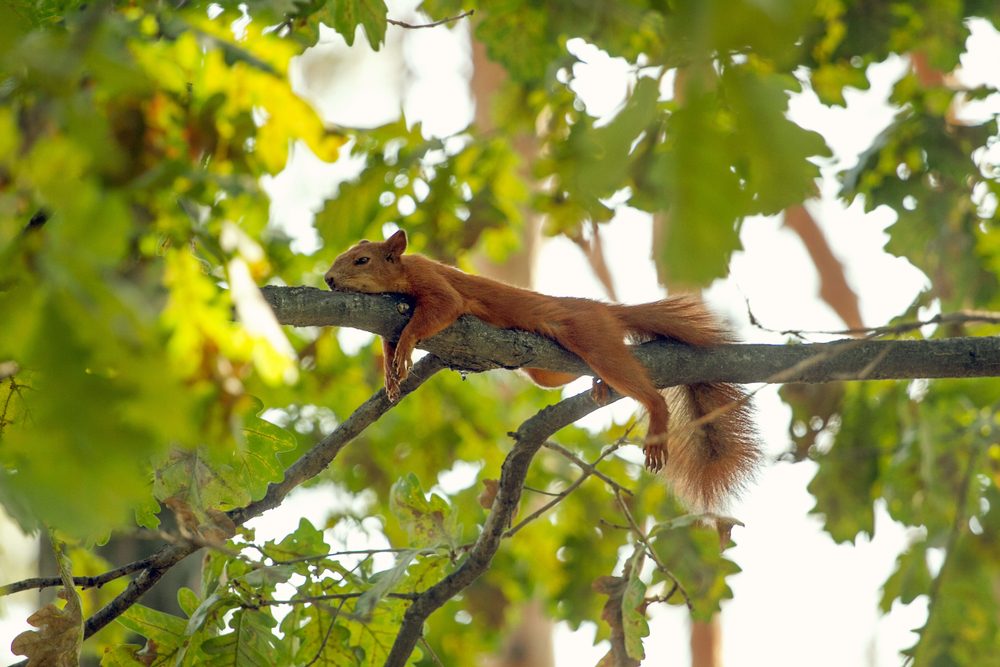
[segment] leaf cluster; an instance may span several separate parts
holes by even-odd
[[[0,503],[26,531],[54,527],[83,545],[71,557],[80,574],[99,567],[89,549],[115,531],[158,530],[164,506],[172,508],[181,527],[169,540],[208,552],[200,589],[178,592],[183,618],[131,604],[120,625],[146,639],[144,647],[121,645],[121,627],[101,637],[105,664],[379,664],[386,659],[412,600],[462,567],[483,525],[512,429],[554,399],[512,377],[439,375],[345,448],[324,480],[352,500],[315,526],[303,520],[281,540],[260,541],[226,514],[265,498],[299,457],[349,417],[379,387],[381,359],[374,343],[353,348],[333,329],[280,330],[255,287],[261,283],[317,284],[332,254],[391,223],[405,225],[416,248],[460,264],[471,249],[501,260],[515,247],[526,212],[546,215],[549,233],[576,237],[628,205],[666,221],[654,258],[674,283],[704,284],[724,274],[748,217],[776,214],[814,195],[826,140],[788,118],[788,97],[809,88],[827,105],[845,104],[845,90],[868,87],[867,67],[894,54],[922,58],[943,73],[957,64],[972,15],[998,20],[995,6],[980,2],[701,2],[533,3],[517,0],[477,8],[474,35],[509,75],[493,132],[432,139],[404,120],[368,131],[328,127],[288,81],[291,60],[318,39],[321,22],[355,45],[359,26],[372,49],[385,40],[389,16],[382,0],[264,0],[247,3],[57,2],[49,0],[0,5]],[[811,488],[828,531],[839,541],[874,531],[873,506],[881,501],[896,520],[921,530],[884,586],[883,608],[928,594],[931,612],[913,653],[917,663],[986,664],[996,655],[998,463],[995,380],[848,384],[809,396],[792,386],[794,456],[820,462]],[[495,649],[505,619],[524,600],[542,600],[550,614],[574,626],[603,618],[598,635],[639,661],[649,603],[685,604],[706,618],[731,594],[725,579],[738,569],[718,548],[716,536],[688,517],[624,450],[608,455],[607,443],[626,437],[626,426],[613,425],[600,434],[565,428],[552,443],[601,468],[599,478],[554,446],[542,451],[529,470],[519,512],[489,570],[433,616],[415,662],[457,664]],[[991,90],[962,91],[914,72],[894,83],[896,119],[840,178],[843,198],[895,210],[888,249],[926,271],[930,285],[913,308],[997,309],[1000,244],[996,223],[997,171],[986,149],[996,141],[996,123],[956,121],[955,106]],[[293,149],[330,161],[349,152],[360,172],[329,195],[314,220],[324,253],[299,254],[272,220],[260,178],[283,170]],[[576,92],[580,39],[626,61],[632,75],[619,111],[609,118],[593,118]],[[525,127],[535,128],[541,153],[529,166],[512,146]],[[386,550],[352,554],[343,536],[360,532]],[[452,16],[469,6],[435,0],[422,6],[435,17]],[[72,632],[114,588],[88,600],[68,624]],[[943,566],[931,569],[929,554],[944,554]],[[529,176],[547,184],[530,195]]]

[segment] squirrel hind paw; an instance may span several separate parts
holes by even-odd
[[[646,468],[653,472],[657,472],[663,469],[666,465],[668,458],[668,452],[662,437],[653,441],[647,440],[644,446],[645,462]]]

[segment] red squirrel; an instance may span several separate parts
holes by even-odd
[[[705,383],[667,388],[661,393],[654,385],[647,370],[632,354],[625,340],[638,341],[664,337],[700,347],[726,342],[729,338],[697,298],[677,295],[651,303],[630,306],[586,299],[544,295],[464,272],[418,254],[404,254],[408,243],[405,232],[400,230],[383,242],[362,241],[336,258],[324,279],[331,289],[373,293],[401,293],[415,299],[415,311],[395,344],[383,338],[385,389],[391,402],[399,398],[399,384],[408,374],[415,345],[448,327],[466,313],[498,327],[524,330],[548,337],[580,357],[595,372],[594,397],[601,403],[608,399],[607,385],[642,404],[649,413],[649,425],[644,445],[646,467],[654,471],[661,470],[671,458],[666,475],[677,495],[695,510],[713,511],[753,473],[760,456],[744,394],[738,386],[721,383]],[[537,383],[551,388],[579,377],[574,374],[527,367],[524,371]],[[702,424],[684,427],[692,421],[719,410]]]

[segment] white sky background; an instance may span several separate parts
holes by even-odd
[[[884,617],[877,611],[881,586],[910,537],[879,508],[874,540],[836,546],[808,513],[814,501],[805,489],[815,470],[814,463],[770,464],[732,513],[747,525],[733,531],[737,545],[728,552],[744,572],[729,579],[735,598],[723,604],[723,664],[787,666],[900,665],[899,650],[912,645],[926,614],[923,598]],[[316,52],[302,57],[294,81],[328,119],[350,126],[372,126],[397,119],[401,107],[410,122],[421,121],[427,134],[446,135],[461,131],[473,115],[467,81],[471,70],[466,23],[455,28],[406,31],[390,26],[386,48],[373,54],[362,37],[351,50],[331,31],[325,31]],[[823,198],[808,205],[845,267],[849,282],[859,294],[865,324],[881,324],[904,309],[927,281],[916,268],[882,251],[894,215],[885,209],[866,215],[859,204],[846,208],[834,199],[836,184],[829,176],[848,165],[893,116],[885,101],[889,87],[907,65],[897,59],[871,68],[872,91],[849,91],[847,110],[825,108],[809,93],[794,97],[789,108],[794,121],[822,133],[836,154],[835,163],[824,167]],[[733,257],[730,276],[705,292],[711,307],[731,321],[746,341],[777,342],[781,339],[747,326],[746,302],[763,325],[776,329],[837,329],[844,326],[818,297],[818,277],[800,241],[774,217],[747,220],[742,237],[744,250]],[[328,166],[300,149],[288,169],[267,183],[275,218],[300,237],[298,248],[310,252],[318,246],[311,218],[334,183],[358,170],[347,160]],[[602,231],[608,261],[622,301],[635,302],[661,297],[650,255],[651,223],[644,213],[625,208]],[[627,90],[627,65],[582,43],[575,52],[587,63],[576,68],[574,87],[595,116],[614,115]],[[571,242],[557,238],[543,245],[536,279],[539,292],[601,298],[604,294],[577,248]],[[654,606],[646,665],[689,664],[687,613],[682,608]],[[284,534],[304,514],[320,525],[335,501],[332,493],[310,488],[256,522],[261,539]],[[993,66],[1000,51],[1000,36],[987,24],[976,21],[963,67],[963,81],[972,85],[1000,78]],[[776,388],[766,387],[758,395],[759,419],[767,453],[773,457],[788,449],[788,410],[777,398]],[[594,626],[573,634],[563,625],[556,631],[557,666],[594,665],[607,648],[593,645]],[[21,594],[0,609],[0,662],[8,662],[10,638],[22,630],[34,599]],[[0,536],[5,582],[31,574],[23,569],[35,556],[33,544],[7,532]],[[634,405],[623,401],[590,417],[586,423],[599,424],[629,415]],[[409,8],[390,2],[390,17],[413,21]],[[353,548],[363,547],[364,535],[337,535]],[[21,565],[13,562],[19,553],[28,556]],[[321,250],[332,258],[342,248]]]

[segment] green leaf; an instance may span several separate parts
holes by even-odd
[[[200,601],[196,608],[190,612],[184,633],[188,637],[211,630],[217,629],[221,624],[224,613],[235,606],[239,600],[236,596],[227,593],[213,592]]]
[[[331,613],[331,607],[321,603],[307,605],[301,604],[293,605],[290,611],[281,621],[280,630],[286,637],[295,637],[295,642],[288,642],[291,654],[291,664],[307,664],[315,660],[314,664],[330,667],[357,667],[362,656],[356,645],[352,645],[350,640],[351,634],[343,615]],[[327,590],[314,583],[309,583],[299,588],[298,595],[305,597],[322,594]]]
[[[834,444],[829,452],[819,457],[821,465],[809,486],[817,501],[814,512],[823,515],[825,528],[837,542],[851,541],[861,534],[871,535],[874,529],[874,508],[875,486],[879,477],[881,457],[886,448],[891,448],[900,433],[893,404],[897,398],[895,384],[858,383],[845,386],[845,396],[841,411],[841,425]]]
[[[658,522],[647,534],[649,538],[656,537],[665,532],[698,524],[707,517],[702,514],[684,514],[662,522]]]
[[[737,170],[751,196],[755,213],[773,214],[816,195],[815,181],[819,176],[818,167],[809,159],[829,155],[829,150],[819,134],[802,128],[787,118],[788,96],[799,86],[792,77],[753,73],[744,68],[735,67],[727,69],[721,79],[735,123],[733,141],[731,148]],[[773,137],[782,137],[780,142],[773,141]]]
[[[628,170],[633,154],[633,146],[637,138],[648,129],[657,114],[659,93],[658,80],[646,77],[639,79],[634,90],[619,113],[607,124],[597,127],[589,117],[581,114],[571,128],[567,139],[554,145],[551,150],[551,169],[556,179],[555,189],[568,197],[579,212],[576,217],[564,215],[556,217],[553,231],[574,230],[583,221],[579,216],[597,220],[608,220],[612,211],[600,200],[631,184]]]
[[[152,609],[139,604],[134,604],[118,617],[117,622],[129,630],[152,641],[156,642],[158,654],[163,657],[175,654],[184,642],[187,624],[185,620],[176,616]]]
[[[625,638],[625,644],[627,653],[630,658],[639,661],[643,660],[645,656],[642,640],[649,635],[649,628],[644,609],[646,591],[647,587],[641,578],[642,569],[645,559],[645,551],[641,546],[637,546],[634,551],[626,566],[628,580],[622,598],[622,622]]]
[[[927,552],[925,543],[918,543],[912,545],[899,555],[896,562],[896,568],[883,585],[880,607],[884,614],[891,610],[893,602],[898,600],[904,604],[909,604],[919,596],[925,594],[930,590],[932,578],[927,563]]]
[[[284,467],[278,457],[279,453],[294,450],[297,445],[296,438],[291,432],[260,417],[263,406],[259,399],[255,399],[257,407],[251,412],[244,416],[242,429],[243,441],[238,442],[234,454],[234,467],[242,486],[248,490],[252,499],[256,500],[264,496],[270,483],[281,481],[284,477]]]
[[[287,663],[287,651],[284,644],[272,631],[277,623],[270,614],[260,610],[244,609],[237,609],[228,624],[232,631],[208,639],[201,644],[201,649],[210,657],[206,664],[215,667],[270,667]]]
[[[356,611],[363,619],[369,619],[374,609],[384,597],[396,587],[406,574],[407,569],[418,553],[417,550],[408,550],[396,554],[396,564],[391,568],[378,573],[372,577],[374,584],[356,602]]]
[[[190,617],[200,605],[201,601],[197,594],[191,589],[183,585],[177,592],[177,601],[183,613]]]
[[[372,49],[377,51],[384,41],[387,24],[387,8],[384,0],[336,0],[326,3],[326,8],[317,15],[336,30],[345,40],[348,46],[353,46],[355,37],[356,28],[360,25],[364,28],[368,41]]]
[[[489,20],[476,21],[475,36],[485,45],[490,60],[502,64],[511,77],[520,82],[536,82],[545,76],[547,66],[563,54],[557,41],[550,32],[551,13],[542,6],[523,0],[509,0],[491,9]]]
[[[721,551],[719,534],[712,528],[701,525],[692,525],[686,529],[660,532],[651,542],[659,561],[668,564],[671,574],[681,582],[688,594],[692,607],[692,617],[701,620],[707,620],[718,611],[722,600],[733,597],[726,578],[741,570]],[[663,577],[669,589],[673,579],[655,571],[653,577]],[[680,596],[676,595],[669,602],[680,603]]]
[[[144,647],[133,644],[124,644],[105,648],[100,663],[101,667],[146,667],[147,663],[141,661],[137,655]]]
[[[430,547],[454,544],[454,538],[448,524],[450,510],[446,502],[439,496],[432,494],[426,497],[417,478],[412,472],[399,478],[391,489],[390,506],[394,515],[403,525],[411,539],[412,545],[416,547]]]
[[[718,277],[725,275],[731,253],[740,247],[738,225],[748,209],[748,197],[731,165],[729,157],[730,136],[726,128],[730,121],[718,110],[714,96],[693,93],[684,106],[674,111],[667,124],[668,142],[657,147],[651,166],[651,176],[645,187],[651,190],[655,187],[655,196],[668,212],[666,231],[662,247],[654,248],[655,257],[662,272],[672,282],[693,285],[703,285]]]

